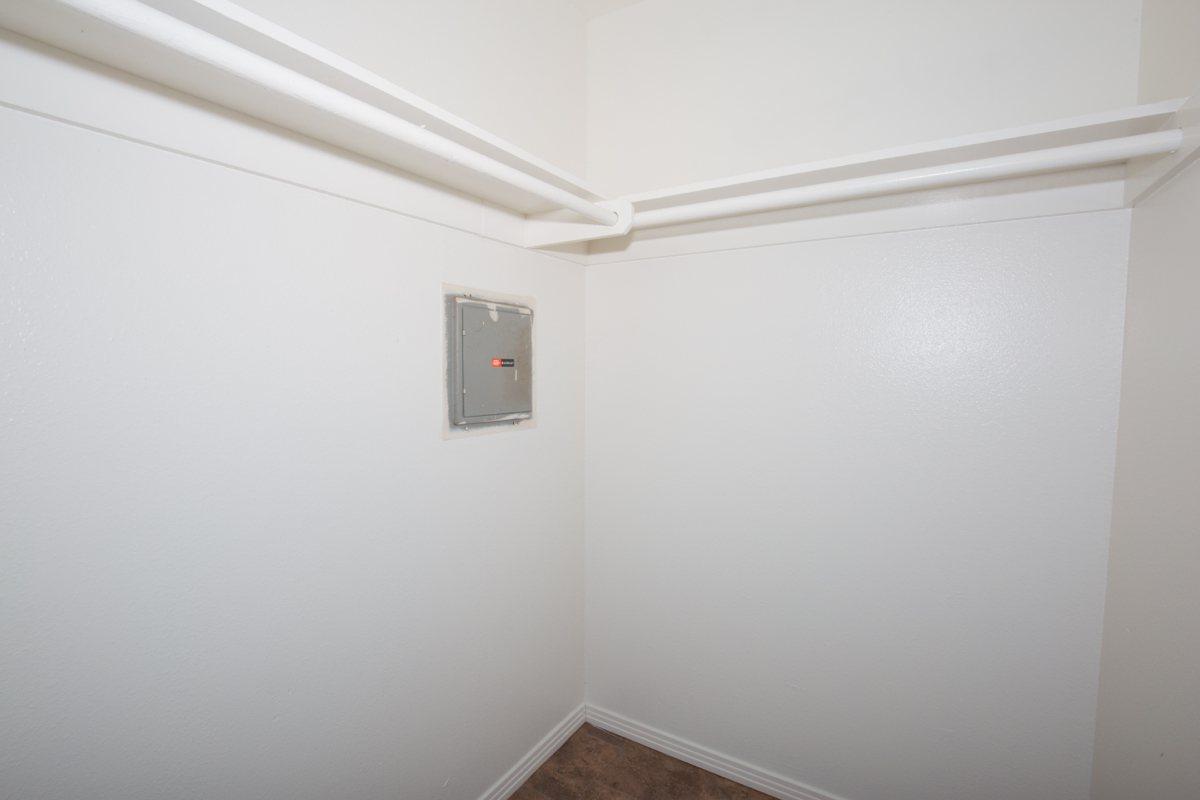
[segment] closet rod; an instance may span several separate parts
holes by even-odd
[[[417,125],[134,0],[57,0],[60,4],[267,89],[414,147],[537,196],[557,206],[571,210],[596,223],[614,226],[618,218],[616,213],[560,188],[436,134]]]
[[[1122,162],[1136,157],[1165,154],[1176,150],[1182,145],[1183,133],[1178,128],[1150,133],[987,158],[933,167],[919,168],[735,197],[635,212],[632,228],[639,229],[687,223],[859,198],[937,188]]]

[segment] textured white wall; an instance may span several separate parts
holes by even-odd
[[[1197,45],[1197,39],[1200,35],[1200,0],[1142,0],[1141,46],[1139,76],[1139,97],[1141,102],[1151,102],[1164,99],[1189,96],[1200,91],[1200,49]]]
[[[1093,800],[1193,800],[1200,796],[1200,586],[1196,579],[1200,558],[1200,329],[1195,310],[1200,296],[1200,228],[1200,166],[1193,164],[1133,211],[1113,518],[1092,788]],[[1144,0],[1140,88],[1144,102],[1200,91],[1200,0]]]
[[[588,176],[602,191],[625,193],[920,141],[1101,110],[1136,103],[1140,0],[921,0],[915,3],[892,0],[647,0],[596,18],[588,23]]]
[[[0,111],[0,273],[6,294],[0,310],[0,524],[4,578],[0,622],[0,796],[109,797],[218,796],[474,798],[582,699],[582,275],[574,265],[305,190],[7,111]],[[1083,797],[1089,770],[1127,215],[1108,213],[784,246],[599,267],[590,279],[590,683],[594,703],[854,799]],[[592,23],[592,174],[614,190],[652,186],[1132,102],[1137,3],[910,4],[899,21],[892,5],[646,1]],[[582,24],[571,3],[302,3],[244,0],[244,4],[555,163],[579,171],[583,162]],[[439,284],[445,280],[539,298],[539,425],[533,432],[440,442]],[[347,176],[367,169],[283,140],[289,165]],[[177,122],[137,99],[114,116],[152,128]],[[183,125],[189,135],[249,142],[216,116]],[[79,104],[118,108],[80,83]]]
[[[1080,800],[1088,794],[1113,470],[1129,212],[1121,210],[672,257],[592,267],[587,280],[588,696],[591,703],[787,777],[854,800]]]
[[[1200,231],[1200,166],[1194,165],[1133,212],[1127,321],[1108,588],[1095,755],[1094,800],[1193,800],[1200,796],[1200,595],[1197,573],[1200,562],[1200,339],[1196,310],[1200,292]]]
[[[4,109],[0,113],[0,376],[0,721],[0,798],[427,798],[474,800],[583,699],[582,672],[582,271],[577,265],[347,201]],[[537,297],[538,426],[523,432],[442,442],[442,281]]]
[[[559,0],[365,0],[238,0],[238,4],[375,72],[422,97],[553,164],[582,176],[585,170],[585,13],[576,3]]]

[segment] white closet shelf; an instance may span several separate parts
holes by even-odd
[[[433,182],[526,215],[523,244],[538,247],[622,236],[633,229],[666,226],[833,202],[1129,162],[1129,202],[1143,197],[1196,157],[1200,131],[1197,101],[1173,100],[780,168],[607,200],[573,176],[456,117],[351,62],[225,0],[5,0],[0,3],[0,25],[24,35],[406,171]]]
[[[1154,133],[1171,127],[1172,118],[1184,103],[1182,98],[1112,110],[1048,122],[941,139],[866,153],[782,167],[627,196],[637,212],[725,199],[851,179],[953,164]]]
[[[1137,173],[1160,174],[1159,163],[1179,163],[1186,150],[1195,147],[1194,136],[1184,136],[1191,101],[1175,99],[1059,120],[931,141],[867,153],[783,167],[627,196],[632,229],[662,227],[860,198],[985,182],[1005,178],[1059,172],[1104,165],[1133,162]],[[527,245],[538,246],[618,236],[605,227],[566,219],[560,211],[531,216],[526,223]]]
[[[160,42],[95,16],[96,9],[119,15],[167,16],[163,23],[184,23],[210,43],[231,45],[249,55],[321,84],[341,94],[499,164],[590,204],[602,197],[576,177],[455,116],[375,74],[226,0],[95,0],[86,3],[69,0],[5,0],[0,3],[0,26],[62,49],[403,170],[458,191],[522,213],[533,213],[563,206],[510,182],[496,179],[466,165],[347,120],[286,93],[274,91],[225,69],[198,59],[178,49],[187,39],[168,29]]]

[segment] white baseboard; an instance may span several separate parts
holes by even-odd
[[[604,709],[582,704],[559,723],[503,776],[481,796],[479,800],[507,800],[586,721],[598,727],[782,800],[845,800],[798,782]]]
[[[559,723],[503,776],[481,796],[480,800],[506,800],[585,722],[585,705],[580,705]]]
[[[586,709],[586,721],[598,727],[647,746],[653,749],[783,800],[843,800],[772,772],[756,767],[745,762],[621,716],[609,711],[589,705]]]

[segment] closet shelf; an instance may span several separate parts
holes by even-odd
[[[615,212],[595,205],[601,196],[574,176],[449,113],[373,73],[226,0],[5,0],[0,6],[1,27],[386,164],[520,213],[542,212],[571,203],[599,219],[616,220]],[[246,76],[245,71],[293,82],[289,86],[272,88]],[[305,90],[317,91],[337,102],[336,111],[314,105]],[[372,128],[335,113],[346,109],[386,124]],[[403,141],[379,128],[404,131],[433,146],[432,150]],[[502,178],[480,172],[479,164],[491,161]],[[197,48],[204,49],[208,62],[195,56]]]
[[[1183,152],[1195,147],[1194,134],[1185,136],[1190,101],[1175,99],[1048,122],[943,139],[851,156],[806,163],[632,195],[622,198],[632,206],[632,230],[669,226],[853,199],[892,194],[1135,161],[1133,173],[1159,175],[1159,162],[1180,163]],[[601,226],[563,222],[559,213],[532,216],[526,226],[530,245],[611,237]]]
[[[7,0],[0,4],[0,26],[405,171],[526,216],[522,243],[532,248],[617,237],[639,228],[661,227],[855,199],[1129,162],[1130,201],[1143,197],[1196,157],[1200,123],[1197,101],[1173,100],[757,172],[607,200],[573,176],[456,117],[351,62],[225,0]]]
[[[838,158],[810,162],[636,194],[627,197],[638,211],[709,201],[862,177],[958,163],[1152,133],[1169,127],[1172,117],[1184,103],[1181,98],[1124,108],[1042,123],[942,139]]]

